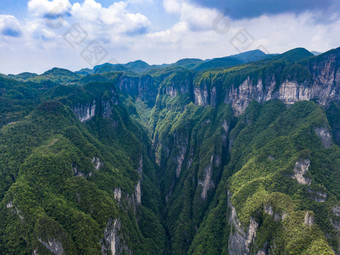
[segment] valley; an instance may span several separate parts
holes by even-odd
[[[146,254],[183,255],[254,254],[258,255],[281,254],[340,254],[340,47],[316,56],[301,47],[282,54],[266,54],[258,50],[223,58],[209,60],[185,59],[169,65],[151,66],[142,61],[119,65],[106,64],[74,72],[56,67],[40,75],[29,73],[0,76],[0,128],[0,254]]]

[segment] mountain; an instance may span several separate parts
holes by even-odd
[[[80,70],[75,72],[76,73],[83,76],[90,75],[94,73],[93,69],[85,68],[84,68]]]
[[[35,73],[23,72],[25,73],[16,74],[18,75],[9,74],[8,76],[12,78],[16,79],[20,81],[25,81],[27,80],[35,77],[39,75]]]
[[[282,54],[268,57],[256,51],[257,56],[248,61],[250,52],[212,63],[236,63],[207,70],[196,71],[194,66],[210,63],[195,59],[184,59],[174,65],[149,67],[141,61],[131,63],[132,68],[139,69],[141,73],[123,70],[112,72],[117,66],[107,65],[95,67],[100,72],[84,75],[63,70],[54,69],[42,75],[46,81],[20,81],[4,76],[0,77],[1,126],[0,137],[0,254],[229,254],[310,254],[340,254],[340,47],[316,56],[303,49],[295,49]]]
[[[145,62],[141,60],[130,62],[126,64],[115,64],[107,63],[100,65],[96,66],[92,69],[81,69],[75,73],[82,75],[100,74],[112,72],[131,72],[139,74],[151,71],[152,70],[158,70],[163,68],[174,67],[180,67],[192,70],[198,71],[202,71],[219,68],[224,68],[228,67],[256,61],[260,60],[269,59],[277,55],[278,54],[266,54],[260,50],[254,50],[222,58],[218,58],[204,61],[204,60],[192,58],[182,59],[173,64],[153,65],[151,66]]]
[[[174,65],[182,67],[189,69],[191,69],[200,64],[204,63],[204,61],[200,59],[190,58],[185,58],[187,59],[182,59],[176,62]]]
[[[303,48],[298,48],[291,50],[275,57],[275,59],[282,60],[290,61],[295,62],[303,60],[314,56],[312,53],[307,50]]]
[[[150,69],[150,65],[143,61],[139,60],[136,61],[127,63],[125,66],[125,67],[133,72],[140,73],[142,73]]]
[[[128,64],[114,64],[106,63],[102,65],[95,66],[92,71],[96,74],[112,72],[118,72],[120,71],[127,72],[142,73],[146,71],[151,69],[151,66],[146,63],[146,62],[139,60],[136,61],[127,63]]]
[[[71,84],[77,82],[82,76],[69,70],[61,68],[54,68],[50,70],[49,70],[44,73],[40,75],[34,75],[29,78],[28,78],[24,81],[29,81],[37,83],[47,83],[51,82],[61,84]]]
[[[194,67],[194,70],[199,71],[203,71],[213,69],[221,68],[225,68],[229,67],[243,64],[253,62],[270,58],[274,56],[275,55],[266,54],[260,50],[252,50],[254,51],[250,51],[226,57],[213,59]]]
[[[115,64],[115,65],[107,63],[102,65],[96,66],[93,69],[94,74],[98,74],[105,73],[114,72],[123,71],[128,72],[129,70],[128,68],[123,65],[119,64]]]

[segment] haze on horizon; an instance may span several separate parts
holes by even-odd
[[[255,49],[259,49],[267,53],[280,53],[298,47],[303,47],[311,51],[323,52],[339,46],[340,36],[339,0],[302,0],[298,2],[291,0],[285,1],[261,0],[256,2],[251,0],[212,1],[202,0],[120,0],[116,1],[110,0],[4,0],[0,2],[0,54],[3,60],[0,65],[0,73],[18,73],[26,71],[41,73],[53,67],[59,67],[76,70],[107,62],[114,63],[124,63],[140,59],[150,64],[172,63],[183,58],[196,58],[207,59],[226,56]]]

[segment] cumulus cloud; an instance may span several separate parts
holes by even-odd
[[[320,22],[320,12],[312,11],[292,12],[283,11],[278,14],[260,11],[261,15],[232,18],[224,16],[224,9],[217,5],[203,4],[193,0],[163,0],[158,2],[153,0],[118,0],[107,6],[103,6],[99,0],[30,0],[28,6],[29,14],[28,19],[19,21],[12,16],[0,16],[0,35],[6,35],[0,37],[0,55],[12,60],[0,65],[0,72],[27,71],[41,72],[52,66],[66,67],[75,70],[89,65],[81,56],[81,52],[94,40],[98,41],[108,53],[108,58],[102,61],[109,61],[111,57],[121,63],[138,59],[142,59],[152,64],[170,63],[186,57],[196,57],[204,59],[224,56],[239,53],[232,41],[241,31],[245,31],[253,38],[249,45],[242,45],[241,49],[245,51],[263,47],[271,53],[278,53],[297,47],[304,47],[310,50],[323,51],[340,46],[340,20],[336,14],[329,16],[328,22]],[[85,31],[86,37],[78,48],[70,46],[65,40],[64,34],[71,29],[74,24],[78,24]],[[26,63],[22,61],[22,55],[25,55]],[[14,35],[21,38],[12,39]]]
[[[22,30],[19,22],[16,18],[16,17],[9,15],[0,15],[0,33],[5,36],[12,37],[20,37],[22,34]]]
[[[252,0],[227,0],[229,1],[221,0],[190,0],[194,3],[210,8],[216,8],[224,12],[233,19],[255,18],[264,15],[268,15],[288,13],[300,14],[307,11],[320,12],[327,14],[322,17],[330,16],[333,13],[338,13],[340,9],[338,0],[293,0],[260,0],[256,1]]]
[[[168,13],[176,13],[180,15],[180,21],[181,23],[185,22],[192,30],[202,30],[211,29],[211,25],[213,21],[220,13],[215,9],[206,8],[195,5],[187,1],[175,0],[163,0],[163,4],[165,9]]]
[[[107,7],[103,7],[98,0],[85,0],[72,4],[67,0],[30,0],[28,3],[28,11],[33,17],[27,24],[29,33],[35,37],[45,41],[55,39],[57,30],[61,28],[69,29],[75,23],[80,24],[83,29],[88,33],[89,38],[100,40],[107,43],[114,41],[118,37],[145,34],[148,30],[150,23],[147,17],[139,13],[131,12],[128,7],[130,1],[123,1],[115,2]]]
[[[104,30],[110,33],[115,34],[134,34],[145,33],[150,23],[147,17],[139,13],[133,13],[129,12],[127,8],[128,6],[127,2],[122,1],[118,2],[114,2],[113,4],[106,8],[102,7],[102,5],[94,0],[86,0],[81,4],[76,2],[72,7],[71,13],[73,18],[79,22],[93,31]]]
[[[34,15],[38,17],[41,17],[49,19],[54,19],[59,17],[63,15],[69,15],[70,9],[71,9],[71,5],[69,1],[67,0],[54,0],[50,1],[46,0],[30,0],[28,3],[28,11]]]

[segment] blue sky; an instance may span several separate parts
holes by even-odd
[[[340,0],[193,0],[30,0],[0,0],[0,53],[2,61],[0,61],[0,73],[16,73],[27,71],[40,73],[55,66],[76,70],[105,62],[120,63],[141,59],[151,64],[171,63],[183,58],[191,57],[205,59],[224,56],[258,48],[268,53],[283,52],[296,47],[304,47],[308,49],[322,52],[340,46]],[[100,50],[93,56],[93,49]]]

